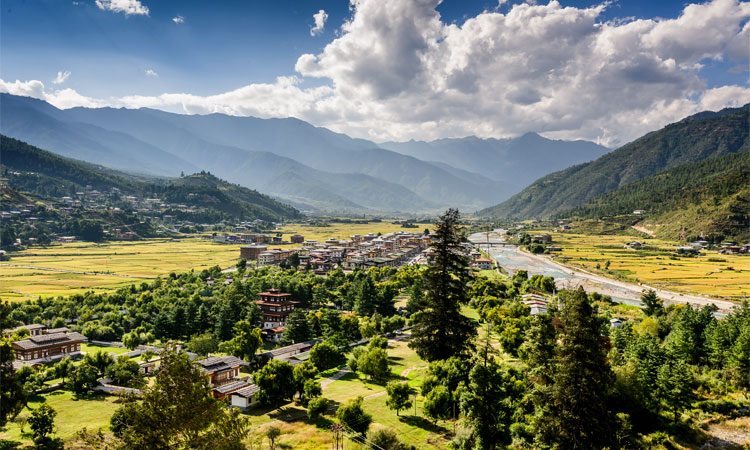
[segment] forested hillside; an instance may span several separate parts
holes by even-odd
[[[201,209],[204,217],[219,219],[223,217],[250,220],[255,219],[274,220],[300,218],[300,212],[288,205],[283,204],[268,196],[240,186],[231,184],[205,172],[181,178],[153,178],[131,175],[88,163],[59,156],[16,139],[0,135],[0,150],[2,157],[0,165],[10,187],[20,193],[24,192],[51,199],[74,195],[85,190],[86,186],[102,192],[108,192],[115,188],[123,195],[134,195],[144,197],[156,197],[171,203],[178,203]]]
[[[742,239],[750,239],[750,153],[743,152],[716,157],[693,163],[685,164],[627,185],[597,198],[586,204],[564,213],[561,217],[595,218],[628,214],[635,210],[646,210],[644,222],[649,224],[662,237],[677,238],[688,236],[717,234]]]
[[[544,177],[503,203],[479,212],[483,216],[510,218],[535,217],[549,217],[581,205],[601,195],[646,177],[680,165],[703,160],[710,157],[750,151],[749,130],[750,111],[747,105],[741,108],[724,110],[717,113],[701,113],[651,133],[592,162],[571,167]]]

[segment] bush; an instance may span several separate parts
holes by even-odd
[[[339,348],[329,341],[324,341],[315,345],[310,352],[310,361],[321,371],[335,367],[341,363],[343,359],[343,355]]]
[[[312,399],[309,403],[307,411],[307,415],[310,420],[314,420],[326,413],[327,410],[330,403],[328,399],[321,397]]]
[[[367,431],[372,421],[372,416],[364,411],[362,407],[363,397],[359,396],[343,405],[337,410],[336,416],[341,423],[355,432],[364,435]]]
[[[399,440],[396,432],[390,428],[381,427],[371,431],[367,435],[367,439],[372,447],[374,448],[386,450],[406,450],[408,447]]]
[[[377,347],[382,349],[386,349],[388,345],[388,339],[382,336],[376,336],[372,338],[371,339],[368,345],[368,348],[373,348]]]

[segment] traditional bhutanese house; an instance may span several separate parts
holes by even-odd
[[[475,267],[481,270],[491,270],[492,268],[492,260],[487,258],[477,258],[474,263]]]
[[[280,342],[284,332],[286,330],[286,326],[277,327],[268,329],[261,330],[265,339],[271,341],[276,342]]]
[[[244,379],[236,379],[233,381],[218,386],[213,389],[213,394],[216,398],[221,399],[226,397],[239,390],[247,387],[253,384],[247,380],[243,378]]]
[[[222,357],[210,357],[196,361],[194,363],[200,365],[203,372],[207,375],[209,382],[213,386],[218,386],[232,381],[239,376],[240,367],[250,365],[247,362],[233,356],[226,356]]]
[[[262,311],[263,317],[263,329],[268,330],[285,326],[289,316],[293,311],[295,307],[299,302],[291,300],[291,294],[286,293],[282,293],[277,289],[270,289],[266,292],[259,293],[260,299],[256,302]]]
[[[231,405],[240,409],[245,410],[250,408],[257,404],[257,395],[261,389],[256,384],[251,384],[236,391],[231,394]]]
[[[62,333],[48,334],[33,336],[27,339],[11,343],[17,359],[27,362],[39,362],[43,360],[50,360],[54,358],[80,354],[80,344],[88,339],[75,331],[70,333]]]
[[[548,313],[548,303],[545,297],[532,293],[522,295],[522,303],[529,307],[531,315],[544,314]]]

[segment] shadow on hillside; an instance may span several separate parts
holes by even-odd
[[[444,433],[448,431],[447,429],[441,426],[435,424],[427,419],[423,417],[415,416],[400,416],[399,421],[411,426],[420,428],[427,431],[434,433]]]

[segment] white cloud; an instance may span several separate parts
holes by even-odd
[[[147,69],[146,71],[145,69],[145,74],[148,76],[154,77],[158,77],[158,73],[151,69]]]
[[[321,34],[324,30],[325,24],[328,18],[328,14],[324,10],[320,9],[318,13],[314,14],[313,16],[315,24],[310,30],[310,35],[313,36]]]
[[[71,74],[71,72],[69,71],[61,71],[63,72],[58,72],[56,77],[53,81],[53,84],[61,84],[65,82]]]
[[[614,147],[698,111],[750,103],[750,87],[733,85],[708,88],[697,67],[709,60],[728,58],[740,64],[747,64],[750,3],[733,0],[716,0],[704,4],[688,5],[678,18],[604,21],[599,18],[606,4],[585,8],[563,7],[555,0],[546,5],[514,4],[505,13],[485,11],[459,25],[444,23],[435,8],[440,0],[353,0],[352,17],[342,26],[338,36],[318,54],[302,54],[294,67],[300,76],[278,77],[274,83],[255,83],[218,95],[200,96],[187,93],[167,93],[157,96],[132,96],[102,100],[88,98],[70,90],[48,92],[40,81],[0,83],[0,90],[43,98],[59,107],[101,105],[157,108],[180,113],[220,113],[266,117],[295,117],[355,136],[378,140],[430,139],[461,136],[504,137],[535,130],[551,138],[590,139]],[[329,80],[322,87],[304,88],[302,76]]]
[[[183,24],[184,22],[184,17],[180,15],[179,15],[172,18],[172,21],[177,24]]]
[[[123,13],[126,15],[149,15],[149,8],[141,3],[139,0],[95,0],[95,3],[100,9],[110,11],[117,13]]]

